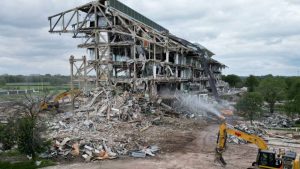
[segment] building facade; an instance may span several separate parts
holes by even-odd
[[[73,38],[81,38],[83,43],[78,45],[79,48],[83,48],[89,50],[90,56],[76,57],[70,56],[72,86],[79,85],[85,92],[92,88],[110,85],[122,86],[134,90],[142,90],[149,93],[152,96],[163,95],[178,90],[195,91],[193,92],[204,93],[213,90],[212,83],[216,85],[218,90],[222,90],[225,85],[221,80],[221,71],[226,66],[211,58],[214,54],[203,46],[189,42],[172,34],[165,28],[156,23],[132,9],[117,0],[98,0],[86,4],[57,14],[49,17],[50,29],[49,33],[69,33],[73,35]]]

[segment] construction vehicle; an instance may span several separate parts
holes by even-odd
[[[250,143],[255,144],[259,148],[257,156],[256,161],[252,163],[253,168],[256,169],[300,169],[299,156],[296,152],[290,151],[285,152],[285,150],[280,148],[278,153],[277,154],[275,150],[270,150],[268,146],[264,140],[258,136],[251,134],[246,133],[242,131],[235,129],[231,126],[225,123],[222,123],[219,128],[216,151],[216,158],[215,160],[219,162],[224,166],[227,164],[223,158],[222,153],[226,151],[226,146],[227,136],[230,135],[240,138]]]
[[[45,101],[41,103],[40,108],[43,112],[45,110],[49,110],[58,109],[59,107],[59,101],[62,100],[67,97],[71,97],[71,95],[75,96],[79,94],[80,92],[81,91],[77,89],[73,89],[75,90],[67,91],[63,92],[59,94],[54,97],[53,101],[47,102]]]

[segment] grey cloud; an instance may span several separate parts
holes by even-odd
[[[64,11],[64,10],[78,6],[83,3],[89,1],[85,0],[70,1],[52,0],[2,0],[1,5],[0,16],[1,14],[0,21],[1,25],[8,25],[12,26],[19,27],[34,29],[38,29],[48,24],[47,18],[50,15]]]
[[[266,74],[270,73],[284,75],[295,75],[300,66],[299,60],[300,54],[298,47],[300,43],[300,8],[298,0],[237,0],[225,1],[213,0],[209,1],[199,0],[120,0],[129,6],[170,30],[173,34],[201,44],[216,53],[216,58],[230,67],[224,73],[233,73],[242,75],[255,74]],[[63,1],[59,0],[4,0],[1,2],[0,21],[0,74],[5,73],[25,74],[38,73],[56,73],[69,74],[68,57],[73,54],[79,57],[87,52],[83,49],[77,49],[77,44],[82,41],[72,39],[70,34],[60,36],[57,34],[48,34],[49,27],[47,17],[63,11],[84,4],[90,0]],[[49,62],[45,62],[48,58]]]
[[[256,55],[251,57],[236,56],[232,58],[221,58],[220,56],[219,60],[228,63],[229,68],[225,70],[225,73],[229,74],[237,72],[239,72],[239,75],[249,75],[249,71],[251,74],[258,75],[272,74],[279,75],[288,75],[295,76],[297,72],[298,70],[299,72],[299,67],[289,64],[288,63],[288,59],[277,59],[272,56],[259,55],[259,56]]]
[[[275,39],[277,38],[273,39],[271,39],[266,41],[265,44],[267,45],[271,45],[278,44],[282,43],[283,40],[280,38]]]
[[[287,2],[295,5],[300,5],[300,1],[298,0],[286,0]]]

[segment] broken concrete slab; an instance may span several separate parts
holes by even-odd
[[[137,158],[145,158],[146,156],[146,152],[142,151],[133,151],[135,152],[131,152],[131,156]]]

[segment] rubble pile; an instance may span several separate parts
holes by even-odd
[[[278,114],[274,114],[271,116],[269,116],[265,118],[260,121],[254,121],[252,125],[246,123],[242,123],[238,125],[234,126],[234,128],[247,133],[250,134],[254,134],[261,137],[266,137],[264,136],[270,135],[263,129],[278,128],[288,128],[292,127],[294,122],[291,119],[284,115]],[[246,143],[245,141],[234,136],[229,136],[228,139],[229,142],[232,142],[238,144],[242,144]]]
[[[54,145],[49,152],[41,154],[40,157],[43,158],[51,158],[59,156],[61,156],[65,158],[72,157],[77,157],[81,156],[86,162],[97,160],[114,159],[118,157],[120,154],[124,154],[125,153],[117,150],[115,152],[110,148],[106,145],[106,141],[102,141],[102,143],[98,142],[91,142],[87,143],[82,140],[78,142],[67,137],[61,141],[56,140]],[[124,151],[129,155],[133,157],[140,158],[144,158],[148,155],[151,156],[155,156],[155,155],[160,149],[158,146],[154,145],[150,146],[148,146],[143,148],[140,150],[131,151],[123,150]]]
[[[260,128],[259,124],[257,123],[252,124],[254,125],[248,125],[244,123],[238,125],[237,126],[236,124],[235,129],[237,129],[244,132],[249,134],[253,134],[261,137],[262,136],[266,134],[266,131]]]
[[[293,124],[291,119],[286,116],[278,114],[276,114],[271,116],[270,116],[265,119],[262,121],[267,128],[288,128],[292,127]]]
[[[106,159],[112,159],[121,156],[128,155],[141,157],[141,156],[145,157],[147,155],[154,156],[159,149],[157,146],[150,146],[145,143],[144,140],[137,138],[141,132],[143,132],[153,125],[157,124],[160,119],[160,115],[165,111],[167,106],[160,106],[164,103],[153,103],[144,95],[127,92],[120,92],[117,90],[106,90],[100,88],[90,93],[88,96],[81,96],[77,98],[78,106],[74,113],[68,112],[56,115],[48,124],[49,130],[48,136],[53,139],[55,143],[52,149],[48,154],[48,156],[61,156],[65,157],[71,154],[73,156],[82,156],[86,161]],[[150,114],[152,118],[147,117]]]

